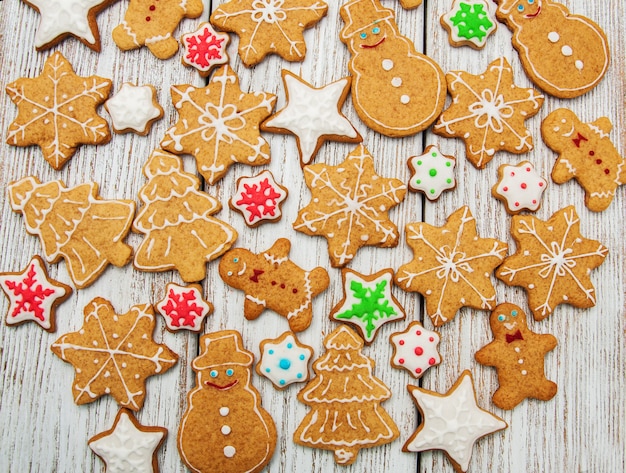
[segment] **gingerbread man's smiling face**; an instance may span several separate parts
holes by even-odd
[[[233,249],[221,259],[219,266],[219,271],[221,276],[227,284],[237,288],[240,288],[244,282],[246,274],[252,270],[249,266],[250,258],[254,258],[254,255],[248,251],[243,249]]]
[[[502,304],[490,315],[490,326],[495,338],[500,340],[504,339],[509,343],[517,339],[522,340],[523,335],[527,330],[527,325],[526,314],[517,306],[513,304]]]

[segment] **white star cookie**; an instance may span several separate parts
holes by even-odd
[[[438,199],[442,192],[456,188],[455,170],[456,160],[451,156],[445,155],[435,146],[431,145],[427,147],[422,155],[410,157],[408,161],[408,165],[412,173],[409,182],[409,188],[414,191],[423,192],[428,199],[432,201]]]
[[[492,189],[492,195],[497,199],[505,203],[507,213],[512,215],[517,214],[524,210],[534,211],[538,210],[541,204],[541,198],[547,186],[547,181],[537,173],[532,164],[528,160],[515,165],[502,164],[498,170],[499,176],[499,180]]]
[[[296,138],[302,166],[307,165],[312,161],[325,140],[358,143],[362,141],[362,137],[341,112],[341,108],[346,99],[351,83],[351,77],[346,77],[319,88],[315,88],[288,70],[283,70],[282,75],[286,96],[287,103],[285,107],[262,123],[261,129],[268,132],[293,134]]]
[[[132,132],[142,135],[146,135],[149,131],[152,124],[163,116],[163,110],[156,98],[156,92],[154,87],[150,85],[139,86],[135,86],[129,83],[124,83],[118,92],[110,99],[106,101],[104,105],[112,120],[113,124],[113,130],[117,133],[123,133]]]
[[[269,339],[262,341],[260,346],[261,358],[255,369],[258,374],[267,378],[272,382],[277,389],[283,389],[294,383],[303,382],[308,380],[309,376],[308,364],[313,354],[313,349],[309,346],[300,343],[293,332],[286,332],[278,338],[273,340]]]
[[[404,452],[419,452],[438,449],[443,450],[452,462],[457,472],[464,472],[468,469],[474,444],[479,438],[506,428],[507,424],[500,418],[479,407],[476,400],[472,376],[467,369],[444,396],[409,384],[408,388],[415,401],[423,420],[417,430],[402,447]]]

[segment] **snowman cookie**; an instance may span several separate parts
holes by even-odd
[[[444,107],[446,92],[446,83],[444,73],[436,62],[424,55],[417,52],[413,43],[398,31],[393,10],[382,7],[378,0],[351,0],[341,7],[340,13],[344,23],[340,38],[347,46],[352,56],[348,67],[353,76],[352,87],[352,98],[357,113],[368,127],[387,136],[398,137],[413,135],[427,128],[439,115]]]
[[[572,98],[582,95],[595,87],[607,71],[610,59],[609,49],[605,33],[598,25],[586,17],[570,14],[568,9],[563,5],[549,0],[496,0],[498,7],[496,14],[498,20],[505,23],[513,33],[512,43],[518,52],[525,72],[534,83],[547,93],[560,98]]]

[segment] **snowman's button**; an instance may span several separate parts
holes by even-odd
[[[394,87],[400,87],[402,84],[402,79],[399,77],[394,77],[391,81],[391,85]]]
[[[400,98],[401,103],[404,104],[408,104],[410,101],[410,97],[407,95],[402,95]]]
[[[226,416],[228,415],[230,411],[228,407],[221,407],[219,410],[220,415],[222,416]]]
[[[575,66],[578,70],[582,70],[584,66],[584,65],[583,61],[579,60],[576,60],[575,62]]]
[[[236,453],[236,449],[232,446],[225,446],[223,450],[224,455],[228,458],[232,458],[235,454]]]
[[[571,47],[567,45],[566,45],[561,48],[561,50],[562,54],[567,57],[572,55],[573,53],[573,51]]]
[[[388,59],[384,59],[382,62],[382,66],[384,70],[388,71],[392,69],[394,67],[394,63],[392,60]]]
[[[553,31],[548,34],[548,38],[550,42],[555,43],[559,41],[560,37],[560,36],[557,32]]]
[[[230,426],[226,425],[223,425],[221,428],[221,433],[224,435],[228,435],[230,434],[232,430],[231,430]]]

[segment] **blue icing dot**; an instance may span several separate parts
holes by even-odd
[[[303,377],[302,373],[299,373],[296,375],[298,379],[301,379]]]
[[[286,383],[287,382],[283,379],[282,378],[279,382],[280,385],[285,385]]]
[[[293,345],[292,343],[288,343],[287,346],[288,349],[290,349],[294,346]]]
[[[275,354],[274,353],[274,350],[272,349],[271,349],[267,352],[271,355]]]
[[[284,359],[281,359],[279,363],[279,367],[284,370],[288,370],[289,369],[291,365],[291,361],[283,358]]]
[[[300,360],[304,360],[305,359],[305,355],[303,354],[302,353],[299,357]]]
[[[266,368],[266,370],[264,370],[268,373],[272,370],[270,368]]]

